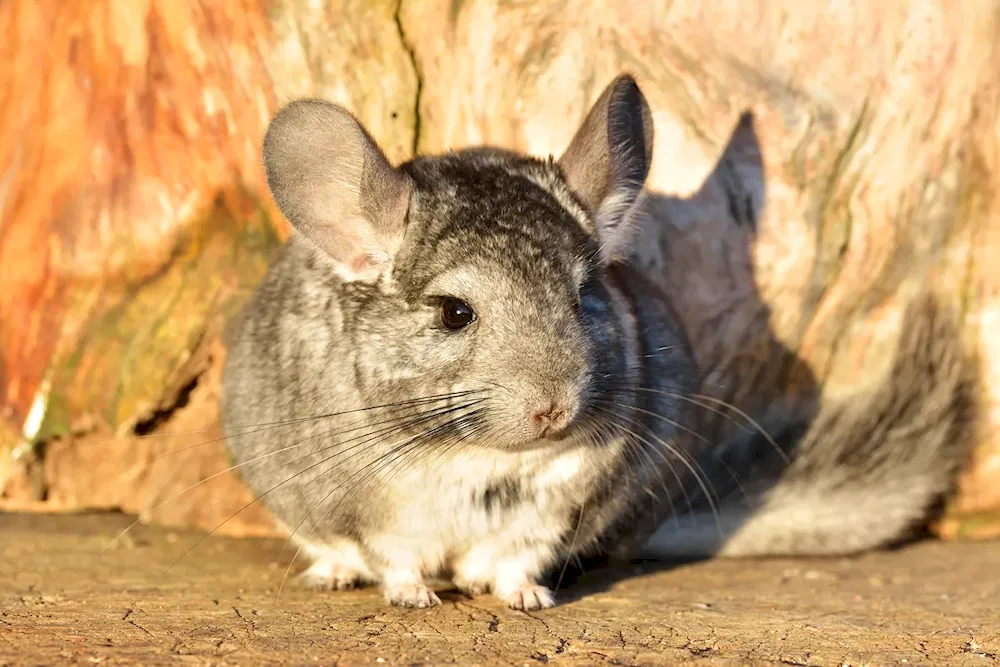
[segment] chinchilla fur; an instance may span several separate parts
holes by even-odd
[[[644,184],[651,160],[653,132],[649,108],[633,78],[622,74],[604,90],[560,160],[542,160],[497,149],[469,149],[392,165],[350,112],[320,99],[292,102],[273,119],[264,142],[265,171],[275,200],[294,228],[293,236],[250,301],[228,359],[224,382],[224,417],[229,451],[245,479],[311,562],[303,580],[322,589],[377,582],[392,604],[423,607],[439,603],[428,578],[445,576],[470,594],[490,591],[516,609],[538,609],[554,604],[543,578],[571,558],[587,554],[722,555],[845,553],[892,543],[910,533],[948,490],[969,449],[972,384],[953,318],[930,298],[910,306],[896,356],[885,382],[855,398],[825,403],[809,418],[793,413],[728,438],[725,461],[685,426],[699,403],[689,398],[701,381],[682,325],[663,290],[633,260],[635,239],[648,237],[661,223],[644,210]],[[741,503],[727,503],[714,491],[731,482],[734,468],[741,478]]]

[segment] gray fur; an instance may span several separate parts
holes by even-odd
[[[633,79],[623,75],[609,85],[558,164],[493,149],[467,150],[391,166],[359,123],[341,108],[318,100],[293,103],[273,121],[264,150],[269,185],[296,232],[249,303],[224,376],[224,419],[229,450],[248,483],[312,561],[305,582],[332,589],[377,580],[392,604],[429,607],[438,601],[423,579],[445,573],[467,592],[491,590],[515,608],[541,608],[554,603],[539,578],[577,554],[634,554],[648,541],[660,553],[674,543],[659,527],[691,501],[689,482],[702,469],[710,475],[697,486],[710,494],[726,480],[712,465],[716,451],[686,432],[692,405],[682,399],[699,385],[682,329],[666,298],[629,258],[628,225],[654,223],[635,213],[649,166],[652,132],[649,110]],[[786,443],[794,458],[787,468],[768,461],[749,482],[760,518],[749,520],[723,506],[720,525],[736,536],[724,545],[699,537],[713,551],[750,554],[763,551],[828,552],[885,544],[913,525],[948,486],[967,444],[960,427],[968,386],[956,337],[941,336],[942,318],[926,309],[914,311],[912,333],[888,383],[875,395],[822,412],[814,427],[784,424],[806,436]],[[457,332],[442,328],[438,316],[444,296],[464,299],[478,313],[475,322]],[[529,416],[549,407],[565,412],[568,426],[539,438]],[[752,473],[761,442],[729,443],[734,463]],[[815,524],[786,525],[804,502]],[[845,499],[852,499],[862,516],[838,513]]]
[[[875,386],[845,400],[825,402],[811,420],[782,413],[768,416],[764,423],[785,455],[780,457],[759,433],[725,442],[705,462],[707,476],[719,481],[715,486],[718,494],[726,496],[726,469],[738,471],[746,481],[738,492],[741,502],[724,503],[721,509],[721,530],[701,497],[687,521],[664,523],[645,547],[645,556],[702,556],[843,555],[893,544],[914,536],[951,488],[975,438],[975,379],[962,348],[959,328],[955,318],[928,295],[913,301],[904,315],[896,355],[888,374]]]

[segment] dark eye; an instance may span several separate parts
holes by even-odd
[[[453,330],[458,330],[464,328],[475,320],[476,316],[472,308],[465,302],[459,299],[452,297],[444,297],[440,302],[441,321],[444,327]]]

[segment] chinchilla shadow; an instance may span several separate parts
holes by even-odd
[[[701,188],[688,198],[650,192],[635,260],[658,279],[684,326],[701,383],[686,426],[690,465],[678,463],[676,477],[664,483],[680,490],[671,516],[660,517],[662,525],[638,560],[596,555],[570,562],[550,579],[564,602],[607,589],[624,578],[719,556],[760,558],[844,556],[875,548],[895,548],[925,536],[928,522],[940,512],[973,442],[975,370],[963,347],[955,314],[926,291],[906,304],[895,357],[881,377],[847,398],[824,401],[815,373],[772,331],[770,310],[759,289],[753,256],[766,204],[766,172],[752,113],[742,114],[726,146]],[[800,335],[809,321],[808,313],[800,316]],[[613,534],[605,547],[614,554]]]

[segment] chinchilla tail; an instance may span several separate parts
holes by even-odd
[[[643,557],[822,555],[847,554],[899,543],[925,528],[931,515],[953,489],[975,441],[976,377],[972,360],[964,351],[958,319],[929,295],[912,303],[907,309],[894,359],[884,378],[871,389],[846,399],[820,405],[812,419],[785,425],[775,437],[789,459],[766,480],[749,480],[745,486],[762,490],[752,501],[719,505],[714,512],[696,508],[688,520],[666,521],[646,544]],[[773,444],[758,432],[728,449],[743,452],[749,470]],[[707,463],[708,477],[719,479],[726,474]]]

